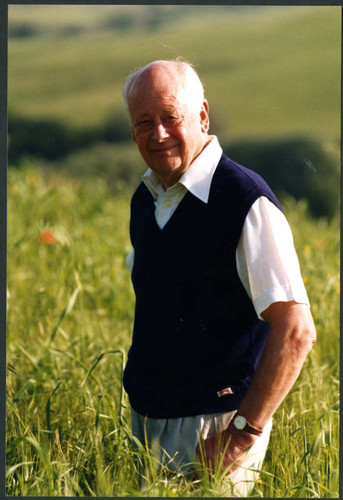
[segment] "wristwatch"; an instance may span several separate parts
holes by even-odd
[[[241,415],[237,415],[233,418],[232,422],[234,427],[238,430],[243,430],[252,434],[259,436],[262,434],[263,429],[259,429],[254,427],[250,425],[245,417]]]

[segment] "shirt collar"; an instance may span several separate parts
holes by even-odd
[[[211,136],[212,140],[192,163],[185,173],[180,178],[178,182],[181,184],[195,196],[205,203],[207,203],[212,179],[213,175],[221,157],[223,151],[219,144],[218,140],[216,136]],[[149,168],[141,178],[154,198],[156,200],[158,192],[160,192],[162,185],[155,172],[154,172]]]

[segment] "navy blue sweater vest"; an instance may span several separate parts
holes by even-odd
[[[235,254],[245,218],[252,204],[262,195],[267,197],[281,210],[278,201],[266,183],[255,173],[233,162],[223,155],[214,174],[207,205],[188,191],[162,231],[158,226],[154,216],[154,200],[145,185],[141,183],[132,197],[130,231],[135,254],[132,278],[136,299],[136,304],[133,337],[124,374],[124,386],[132,406],[138,413],[157,418],[170,418],[233,410],[238,407],[250,384],[269,331],[267,323],[259,320],[237,273]],[[230,394],[219,397],[217,392],[230,387]]]

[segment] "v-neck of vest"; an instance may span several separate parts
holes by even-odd
[[[187,191],[172,214],[166,223],[162,228],[160,228],[156,220],[155,213],[155,205],[152,201],[153,220],[156,227],[159,232],[163,233],[167,231],[168,231],[169,227],[175,223],[175,219],[178,219],[179,215],[179,214],[182,210],[184,205],[188,205],[186,204],[193,199],[191,198],[197,198],[189,191]]]

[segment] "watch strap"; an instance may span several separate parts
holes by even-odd
[[[252,434],[257,435],[255,436],[260,436],[262,434],[262,430],[254,427],[247,423],[243,430]]]

